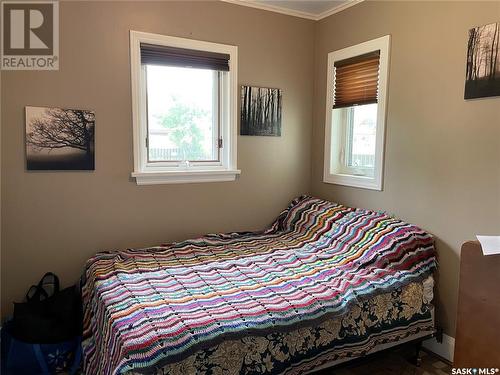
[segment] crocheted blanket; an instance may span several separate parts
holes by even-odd
[[[419,228],[380,212],[352,208],[306,196],[295,199],[279,216],[270,228],[265,231],[208,235],[196,239],[150,248],[99,253],[87,262],[82,282],[84,309],[84,373],[89,374],[116,374],[130,371],[148,373],[166,364],[178,361],[197,351],[229,339],[280,331],[286,332],[301,326],[310,326],[347,312],[350,306],[373,296],[391,291],[428,276],[436,266],[433,237]]]

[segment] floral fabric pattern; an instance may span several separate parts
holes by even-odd
[[[364,354],[379,344],[395,341],[419,332],[433,330],[432,305],[424,303],[424,289],[422,283],[412,283],[389,293],[385,293],[363,301],[359,301],[343,316],[326,320],[318,324],[302,327],[289,332],[276,332],[261,336],[248,336],[241,339],[225,341],[205,350],[200,350],[182,361],[167,365],[152,372],[156,375],[192,375],[197,374],[220,375],[267,374],[300,374],[321,365],[325,362]],[[130,371],[129,375],[138,374]]]

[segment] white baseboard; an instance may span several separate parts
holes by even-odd
[[[447,335],[443,333],[443,339],[442,343],[438,343],[435,338],[430,339],[423,342],[423,347],[432,352],[447,360],[453,364],[454,349],[455,343],[455,338]]]

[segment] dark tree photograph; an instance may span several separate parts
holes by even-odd
[[[469,31],[469,36],[467,50],[466,79],[465,88],[465,99],[469,99],[496,96],[500,96],[500,65],[499,52],[500,30],[500,23],[498,22],[474,28]]]
[[[26,154],[28,170],[94,170],[94,139],[95,115],[93,111],[41,107],[26,107]]]
[[[265,88],[246,86],[242,86],[241,99],[241,125],[240,135],[268,136],[281,136],[282,100],[282,90],[274,88]]]

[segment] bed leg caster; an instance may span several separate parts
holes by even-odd
[[[420,341],[415,344],[415,355],[412,361],[412,362],[416,367],[420,367],[422,362],[421,355],[422,341]]]
[[[443,341],[443,329],[439,327],[439,328],[436,329],[435,337],[437,342],[440,343],[444,342]]]
[[[421,357],[417,357],[415,360],[415,365],[416,367],[420,367],[422,362],[422,361]]]

